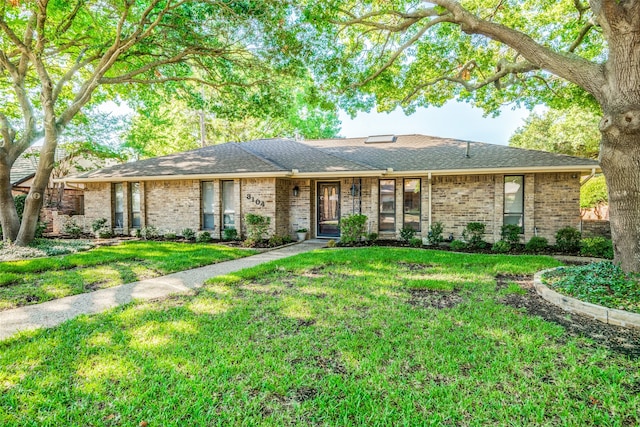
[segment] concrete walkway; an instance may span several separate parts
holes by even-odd
[[[55,326],[79,315],[99,313],[114,307],[128,303],[135,299],[144,300],[166,297],[171,294],[187,292],[192,289],[201,287],[206,279],[217,276],[231,273],[267,262],[284,258],[324,247],[327,242],[320,240],[308,240],[303,242],[258,254],[253,256],[223,262],[155,278],[126,284],[93,292],[75,295],[34,305],[27,306],[0,312],[0,340],[7,339],[19,331]]]

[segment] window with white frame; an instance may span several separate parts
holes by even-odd
[[[524,228],[524,176],[518,175],[516,176],[505,176],[504,181],[504,212],[503,225],[516,225],[520,227],[523,232]]]
[[[235,228],[235,212],[234,181],[222,181],[222,196],[223,218],[223,229],[231,229]]]
[[[113,218],[113,223],[115,228],[120,228],[124,227],[124,188],[122,183],[113,183],[113,193],[114,197],[113,208],[114,213]]]
[[[201,183],[201,189],[202,229],[207,230],[214,230],[214,182],[210,181],[206,181]]]
[[[140,182],[134,182],[130,184],[130,197],[131,223],[131,227],[138,229],[141,227],[141,203]]]

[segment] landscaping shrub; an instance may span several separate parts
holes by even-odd
[[[75,220],[71,219],[69,219],[63,224],[62,231],[66,234],[70,235],[73,238],[79,238],[82,234],[82,228],[77,224]]]
[[[511,243],[505,240],[500,240],[496,242],[495,242],[491,248],[492,252],[499,253],[506,253],[510,251],[511,249]]]
[[[194,240],[196,235],[195,231],[189,228],[184,228],[181,233],[184,239],[190,241]]]
[[[367,216],[362,214],[355,214],[342,217],[340,221],[341,239],[341,244],[346,245],[352,245],[360,242],[366,233],[365,227],[367,220]]]
[[[265,239],[268,232],[269,227],[270,223],[270,218],[262,215],[248,213],[245,216],[245,220],[247,228],[247,238],[244,242],[246,246],[254,246],[258,243]]]
[[[411,247],[415,247],[417,248],[422,246],[422,239],[420,238],[413,237],[409,240],[409,244]]]
[[[572,227],[565,227],[557,231],[555,238],[556,238],[556,246],[560,251],[573,253],[578,251],[580,248],[581,237],[581,233],[576,229]]]
[[[141,237],[146,240],[154,239],[159,237],[159,232],[158,230],[155,226],[151,225],[142,228],[139,230],[140,234],[140,238]]]
[[[378,238],[379,237],[378,233],[372,232],[373,233],[368,233],[366,236],[367,241],[371,242],[375,242]]]
[[[443,236],[444,226],[442,222],[435,222],[430,226],[430,230],[428,234],[429,243],[433,245],[440,243],[444,240]]]
[[[208,243],[212,241],[213,241],[213,239],[209,231],[203,231],[197,235],[196,242],[199,243]]]
[[[113,237],[113,234],[111,230],[107,228],[104,228],[97,232],[99,238],[109,238]]]
[[[269,240],[268,243],[270,247],[282,246],[283,245],[289,243],[291,243],[292,240],[290,236],[273,235]]]
[[[501,227],[501,233],[502,239],[512,245],[517,245],[520,241],[520,237],[522,230],[520,226],[512,224],[506,224]]]
[[[612,241],[608,239],[601,237],[594,237],[590,238],[586,238],[581,240],[580,254],[584,256],[598,257],[600,258],[613,259],[613,250]]]
[[[92,231],[97,232],[105,228],[107,228],[107,219],[105,218],[99,218],[92,221],[91,225]]]
[[[450,248],[455,251],[456,250],[460,250],[465,249],[467,248],[467,244],[465,242],[458,240],[452,240],[450,244]]]
[[[525,248],[526,252],[537,253],[542,252],[548,248],[548,241],[546,238],[538,236],[534,236],[526,243]]]
[[[332,248],[336,247],[336,241],[332,239],[331,239],[327,242],[327,246],[328,248]]]
[[[400,237],[403,242],[408,243],[413,239],[416,233],[416,231],[410,226],[406,225],[401,228],[400,233]]]
[[[465,228],[462,235],[463,239],[467,242],[469,247],[474,248],[482,248],[486,247],[487,243],[483,239],[486,227],[485,224],[477,222],[469,222]]]
[[[238,233],[236,229],[234,228],[227,228],[223,230],[223,240],[230,241],[239,239],[238,238]]]
[[[168,232],[163,235],[164,239],[169,240],[175,240],[177,237],[176,233],[170,232]]]

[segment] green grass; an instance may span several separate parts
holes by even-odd
[[[611,308],[640,313],[640,274],[625,274],[621,268],[609,261],[605,261],[581,266],[563,267],[543,274],[543,282],[562,294],[575,297],[583,301]]]
[[[110,287],[213,263],[237,258],[255,253],[251,251],[207,244],[189,244],[169,242],[133,241],[113,246],[105,246],[84,252],[61,256],[4,262],[0,263],[0,310],[41,302],[98,289]]]
[[[0,344],[0,424],[9,426],[86,425],[136,425],[145,420],[149,426],[216,425],[408,425],[638,425],[640,363],[564,334],[561,327],[499,303],[494,277],[498,274],[528,274],[560,264],[549,257],[476,255],[393,248],[364,248],[319,251],[277,261],[211,281],[194,296],[184,295],[161,301],[131,304],[98,316],[83,316],[51,330],[24,334]],[[417,289],[438,291],[433,295],[458,295],[461,302],[452,308],[436,309],[410,303]],[[513,285],[500,293],[519,292]]]

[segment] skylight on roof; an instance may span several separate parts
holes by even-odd
[[[378,143],[392,143],[396,141],[396,136],[394,135],[373,135],[375,136],[370,136],[365,140],[365,144]]]

